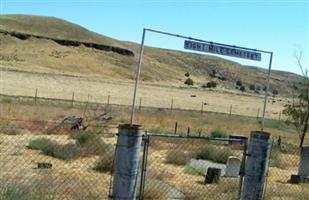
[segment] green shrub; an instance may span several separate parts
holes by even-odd
[[[217,83],[213,81],[211,81],[207,83],[206,86],[208,88],[215,88],[217,85]]]
[[[96,164],[94,168],[93,169],[100,172],[111,172],[113,169],[114,153],[115,152],[110,152],[106,153],[104,156],[103,155],[100,159]]]
[[[231,150],[224,148],[225,149],[220,149],[210,145],[206,147],[201,149],[196,152],[195,153],[194,157],[197,159],[210,160],[217,163],[226,163],[228,157],[233,155],[231,151]]]
[[[81,149],[78,145],[71,143],[63,145],[55,144],[54,146],[52,154],[46,154],[52,156],[59,159],[66,160],[76,159],[84,155],[83,152],[82,147]]]
[[[242,81],[241,80],[237,80],[236,82],[236,86],[237,86],[241,87],[242,85]]]
[[[53,153],[56,143],[45,138],[39,138],[37,139],[31,140],[27,148],[34,150],[41,150],[44,154],[49,155],[53,155]]]
[[[187,78],[185,82],[183,83],[187,85],[193,86],[194,84],[193,80],[191,78]]]
[[[227,135],[224,131],[217,129],[213,131],[210,133],[210,136],[213,138],[227,138],[228,136]]]
[[[255,85],[251,84],[249,87],[250,90],[255,90],[256,89]]]
[[[241,87],[240,85],[240,91],[244,92],[246,89],[244,88],[246,87],[242,85]]]
[[[18,184],[14,184],[9,186],[2,191],[0,191],[0,200],[50,200],[54,199],[54,197],[49,195],[37,194],[35,192],[31,191],[24,186]]]
[[[78,144],[83,145],[85,145],[92,142],[97,139],[97,135],[96,135],[93,133],[89,132],[85,132],[85,133],[80,134],[76,136],[76,140]]]
[[[12,103],[12,99],[7,97],[3,98],[1,98],[1,103],[10,104]]]
[[[185,165],[190,161],[191,157],[189,154],[183,151],[179,150],[172,150],[168,152],[166,159],[165,158],[166,163],[170,164],[179,165]]]

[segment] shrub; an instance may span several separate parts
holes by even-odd
[[[185,82],[184,83],[184,84],[193,86],[194,84],[193,80],[191,78],[187,78]]]
[[[0,130],[3,134],[10,135],[16,135],[20,134],[20,129],[17,128],[9,125],[10,126],[5,127]]]
[[[236,83],[237,86],[241,87],[242,85],[242,81],[241,80],[237,80]]]
[[[180,165],[185,165],[190,161],[190,157],[191,158],[189,154],[183,151],[179,150],[172,150],[168,152],[167,156],[165,161],[167,161],[165,162],[169,164]]]
[[[217,85],[217,83],[213,81],[211,81],[207,83],[206,86],[208,88],[215,88]]]
[[[279,94],[278,90],[274,89],[273,90],[272,92],[273,96],[274,96]]]
[[[91,142],[96,139],[97,139],[96,135],[90,132],[84,132],[86,133],[79,134],[77,135],[75,139],[76,139],[77,143],[81,145],[86,145],[86,144]]]
[[[82,150],[78,145],[72,143],[68,143],[70,144],[60,145],[58,144],[54,145],[53,151],[51,156],[52,156],[59,159],[66,160],[77,159],[77,158],[82,156],[83,155],[83,151]]]
[[[212,131],[210,134],[212,138],[227,138],[227,137],[226,133],[220,130],[216,129],[217,130]]]
[[[0,199],[3,200],[50,200],[54,199],[54,197],[49,195],[37,194],[33,191],[29,191],[29,190],[26,186],[20,185],[17,183],[18,184],[11,185],[7,187],[4,191],[0,191]]]
[[[240,91],[244,92],[245,90],[245,86],[242,85],[240,88]]]
[[[191,76],[190,75],[189,72],[186,72],[185,75],[187,77]]]
[[[114,153],[115,152],[110,152],[106,153],[104,156],[103,155],[100,159],[96,164],[94,168],[93,169],[99,172],[111,172],[113,169]]]
[[[255,90],[256,89],[255,85],[251,84],[249,87],[250,90]]]
[[[213,146],[208,146],[195,152],[195,156],[193,156],[197,159],[199,159],[210,160],[219,163],[226,163],[228,157],[233,155],[230,149],[225,149],[227,148],[221,149],[217,148]]]
[[[12,99],[10,98],[1,98],[1,103],[10,104],[12,103]]]
[[[32,140],[31,140],[28,146],[26,147],[33,150],[41,150],[44,154],[48,155],[52,155],[53,154],[54,148],[56,144],[48,139],[44,138],[40,138]]]

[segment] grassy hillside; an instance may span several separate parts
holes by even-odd
[[[100,51],[82,46],[76,47],[60,45],[50,40],[44,39],[32,38],[25,40],[21,40],[10,35],[0,34],[0,41],[1,45],[0,54],[1,65],[16,70],[50,73],[56,73],[112,79],[133,79],[137,62],[138,49],[139,45],[134,43],[120,41],[97,34],[86,29],[78,25],[59,19],[52,17],[31,16],[19,15],[2,15],[0,18],[0,30],[12,32],[24,33],[52,38],[72,40],[117,46],[131,50],[135,53],[135,57],[131,57],[120,55],[110,52]],[[147,47],[145,50],[144,63],[141,76],[144,81],[162,81],[170,85],[183,86],[183,82],[187,78],[183,75],[188,71],[198,87],[211,80],[216,81],[220,87],[231,89],[235,89],[235,84],[237,80],[241,80],[249,92],[249,85],[254,85],[258,86],[262,89],[265,83],[267,71],[259,68],[243,66],[237,63],[213,56],[203,55],[170,50]],[[276,89],[282,94],[290,94],[292,86],[299,81],[299,77],[294,74],[286,72],[278,72],[274,71],[271,81],[271,88]],[[221,80],[216,77],[210,77],[214,70],[222,77],[227,80]]]

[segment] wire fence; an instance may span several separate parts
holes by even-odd
[[[14,108],[9,116],[1,107],[0,130],[0,200],[19,199],[22,195],[26,200],[65,199],[108,199],[111,195],[114,164],[114,160],[117,138],[114,123],[121,123],[118,119],[114,121],[114,116],[110,116],[112,111],[105,105],[90,104],[85,110],[85,103],[77,102],[73,105],[80,110],[77,114],[68,102],[58,102],[52,101],[56,103],[50,106],[50,110],[45,110],[41,113],[55,111],[55,105],[63,104],[61,116],[58,116],[58,120],[41,115],[35,118],[23,117],[17,118],[9,117],[17,112]],[[188,132],[181,135],[177,138],[150,137],[149,140],[146,159],[142,150],[140,154],[140,162],[138,176],[137,198],[145,199],[239,199],[244,174],[246,150],[244,144],[229,142],[228,135],[223,135],[224,141],[196,139],[186,138],[191,134],[188,128]],[[299,175],[301,159],[301,150],[296,143],[279,137],[272,140],[272,150],[270,155],[268,172],[266,182],[264,199],[295,200],[307,199],[309,195],[308,174],[300,177],[293,175]],[[44,100],[40,99],[35,106],[31,104],[37,112]],[[205,133],[199,133],[202,135],[194,134],[195,137],[210,135]],[[140,184],[145,169],[144,184]],[[21,109],[19,114],[26,111]],[[221,137],[219,134],[213,137]],[[184,132],[179,130],[175,133]]]
[[[111,188],[112,173],[116,139],[106,132],[106,124],[103,117],[101,125],[91,124],[91,121],[85,122],[80,118],[71,116],[59,122],[51,121],[9,120],[1,118],[0,123],[0,150],[1,154],[0,159],[0,199],[7,200],[23,199],[28,200],[70,199],[74,200],[87,199],[108,199]]]
[[[146,151],[147,157],[143,159],[146,172],[143,188],[140,192],[141,199],[239,199],[240,192],[242,184],[245,156],[245,142],[240,144],[239,141],[234,143],[232,141],[228,142],[228,139],[220,141],[209,138],[206,140],[202,137],[175,136],[171,138],[160,137],[148,137],[148,146]]]

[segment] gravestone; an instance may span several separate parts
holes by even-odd
[[[223,176],[230,177],[238,177],[239,175],[241,165],[241,161],[236,157],[232,156],[229,156],[226,165],[225,175]]]
[[[206,173],[204,184],[207,184],[218,183],[221,175],[221,169],[217,168],[215,168],[209,167],[207,171],[207,175]]]

